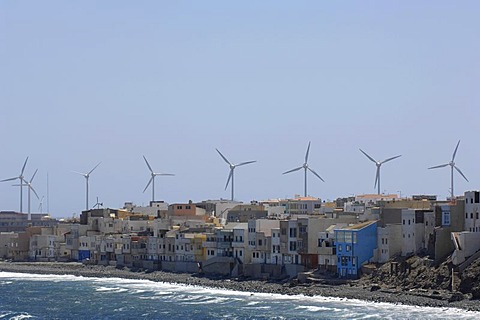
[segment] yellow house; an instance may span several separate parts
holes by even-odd
[[[206,259],[206,249],[203,244],[206,240],[206,234],[204,234],[198,233],[200,234],[195,234],[193,240],[193,248],[195,259],[195,261],[205,261]]]

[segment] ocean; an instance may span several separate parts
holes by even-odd
[[[116,278],[88,278],[69,275],[39,275],[4,272],[0,272],[0,319],[179,319],[455,319],[480,319],[480,313],[450,308],[438,308],[407,306],[384,303],[375,303],[358,300],[323,297],[290,296],[241,292],[165,283],[154,282],[145,280],[132,280]]]

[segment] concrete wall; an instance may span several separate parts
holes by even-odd
[[[454,264],[458,265],[464,262],[467,258],[471,256],[475,253],[480,250],[480,232],[470,232],[466,231],[468,232],[451,233],[451,235],[454,245],[457,241],[457,243],[452,259]]]
[[[465,220],[465,203],[464,199],[459,199],[456,203],[436,206],[435,213],[436,225],[441,227],[435,228],[435,261],[439,261],[446,257],[449,254],[456,248],[451,240],[451,232],[458,232],[463,231]],[[444,212],[450,212],[450,224],[444,224],[443,218]]]

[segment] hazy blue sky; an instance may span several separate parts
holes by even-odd
[[[283,176],[282,172],[302,165],[307,143],[311,140],[310,165],[326,180],[325,184],[309,174],[309,194],[325,199],[374,192],[375,166],[358,151],[359,147],[380,160],[399,154],[404,156],[385,165],[382,170],[382,191],[406,195],[425,193],[447,197],[450,183],[450,169],[426,170],[430,166],[449,162],[458,139],[462,140],[456,162],[469,179],[468,183],[455,174],[456,195],[480,187],[479,111],[480,99],[480,1],[166,1],[0,1],[0,180],[18,175],[26,156],[31,156],[25,172],[28,179],[38,167],[39,172],[33,184],[40,196],[46,195],[46,174],[50,176],[50,211],[55,216],[70,216],[83,210],[85,179],[71,171],[88,171],[102,161],[90,180],[92,206],[96,196],[108,207],[121,207],[126,200],[146,205],[152,195],[142,192],[150,176],[141,155],[146,156],[156,171],[173,172],[176,177],[158,177],[156,187],[157,198],[171,203],[195,200],[229,198],[230,190],[224,190],[229,169],[216,152],[217,147],[233,162],[255,160],[259,162],[236,170],[236,198],[243,200],[288,197],[303,193],[303,174],[298,172]],[[19,189],[8,183],[0,183],[0,210],[19,210]],[[36,210],[40,202],[33,200],[32,207]]]

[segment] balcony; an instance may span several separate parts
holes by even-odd
[[[336,255],[336,247],[321,247],[317,248],[317,253],[320,255]]]

